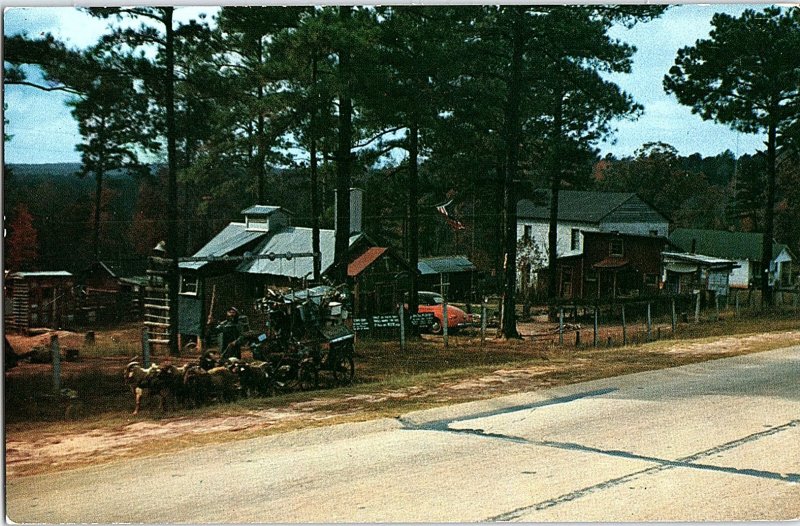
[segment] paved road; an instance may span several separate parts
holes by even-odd
[[[421,412],[361,424],[333,426],[123,462],[42,477],[36,476],[7,481],[7,514],[17,522],[130,522],[163,523],[256,522],[617,521],[781,520],[800,516],[800,346],[788,349],[627,376]]]

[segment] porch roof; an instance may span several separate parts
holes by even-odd
[[[674,262],[684,262],[698,265],[698,266],[716,269],[727,269],[740,268],[739,264],[732,260],[699,254],[694,254],[671,252],[663,252],[662,255],[664,258],[665,263]]]
[[[418,269],[421,275],[429,275],[445,273],[467,272],[476,270],[475,265],[465,256],[449,256],[425,258],[420,258],[418,262]]]
[[[612,257],[610,256],[592,265],[593,268],[598,269],[616,269],[625,267],[629,264],[629,260],[621,257]]]

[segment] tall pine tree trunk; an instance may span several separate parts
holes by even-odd
[[[350,186],[352,157],[351,153],[352,137],[351,60],[349,45],[344,37],[340,42],[338,71],[339,81],[339,97],[337,170],[336,185],[337,192],[335,245],[334,266],[338,282],[342,283],[346,281],[347,275],[347,255],[349,247],[350,227]],[[348,28],[351,14],[351,6],[340,6],[339,11],[343,31]]]
[[[168,223],[167,246],[167,252],[170,259],[170,268],[167,276],[170,324],[169,337],[169,353],[174,356],[179,355],[177,328],[178,324],[178,219],[177,181],[176,134],[174,84],[174,65],[175,61],[174,52],[173,7],[164,7],[165,41],[165,92],[167,139],[168,173],[167,218]]]
[[[258,204],[266,204],[265,187],[265,166],[266,152],[265,121],[262,104],[264,96],[264,87],[260,80],[257,90],[258,109],[257,130],[257,146],[255,172],[257,183],[257,190]],[[263,65],[263,52],[260,37],[257,44],[257,52],[259,65]]]
[[[561,181],[561,173],[559,153],[559,147],[563,124],[563,94],[559,84],[555,92],[555,98],[552,145],[549,166],[550,174],[551,194],[548,241],[548,301],[551,305],[551,313],[554,312],[552,308],[558,297],[558,290],[557,259],[558,255],[557,246],[558,238],[557,233],[558,223],[559,193]]]
[[[310,155],[312,222],[312,252],[316,255],[313,260],[313,271],[314,281],[318,283],[321,278],[320,226],[319,221],[321,210],[318,183],[317,140],[318,113],[320,108],[319,100],[317,92],[318,58],[315,52],[312,58],[312,88],[314,91],[314,100],[312,106],[310,122],[310,144],[309,151]]]
[[[517,224],[515,183],[517,176],[521,131],[520,110],[522,91],[522,63],[524,48],[524,39],[521,16],[518,16],[514,21],[512,36],[512,55],[506,114],[506,167],[504,188],[505,248],[503,300],[503,313],[500,335],[505,338],[519,338],[516,324],[515,300],[516,290],[516,250]],[[520,9],[513,6],[514,11]]]
[[[500,241],[497,243],[492,243],[494,264],[494,275],[493,286],[497,290],[502,289],[503,269],[503,263],[505,251],[505,238],[504,234],[505,224],[501,221],[492,221],[491,227],[493,239]],[[494,193],[493,197],[495,210],[503,210],[504,204],[505,162],[505,152],[498,153],[498,157],[495,167],[495,175],[492,186]]]
[[[102,199],[102,192],[104,173],[103,162],[102,155],[95,173],[96,188],[95,197],[94,224],[93,237],[93,257],[95,263],[100,261],[99,253],[100,231],[100,226]]]
[[[409,215],[408,236],[409,242],[408,259],[411,270],[410,290],[408,304],[410,313],[418,313],[418,285],[417,272],[419,257],[419,226],[418,203],[418,150],[419,128],[417,116],[412,114],[412,120],[409,130],[409,168],[408,191],[408,203]]]
[[[765,213],[765,225],[762,246],[761,279],[762,305],[772,306],[773,302],[772,290],[769,283],[769,273],[771,260],[773,255],[772,250],[772,246],[774,234],[774,217],[776,174],[776,143],[777,127],[774,122],[770,122],[768,132],[767,150],[768,161],[767,199]]]

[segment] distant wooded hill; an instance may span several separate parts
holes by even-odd
[[[620,159],[609,157],[596,160],[581,177],[576,177],[572,189],[635,192],[671,219],[672,227],[699,228],[739,231],[759,231],[763,228],[764,178],[764,154],[735,156],[730,152],[707,158],[696,155],[681,157],[667,145],[658,144],[643,148],[636,156]],[[80,271],[90,263],[96,181],[92,175],[78,178],[79,163],[15,164],[5,167],[3,186],[7,231],[35,232],[37,256],[28,269]],[[474,186],[472,179],[441,173],[446,167],[425,163],[421,168],[418,189],[420,208],[420,255],[425,256],[465,254],[483,270],[502,270],[499,212],[490,173],[477,180],[484,186]],[[246,170],[233,166],[202,184],[179,183],[180,254],[192,254],[230,221],[241,220],[241,210],[255,204],[280,205],[294,212],[294,223],[300,226],[311,226],[308,168],[268,170],[266,181],[268,203],[255,203],[256,185]],[[119,170],[105,177],[101,215],[100,258],[123,266],[125,261],[142,261],[157,242],[166,238],[165,191],[160,170],[154,165],[151,177],[132,176]],[[351,183],[365,190],[363,218],[365,231],[379,243],[396,248],[403,255],[407,248],[407,203],[404,196],[405,172],[396,169],[362,170]],[[796,171],[783,170],[777,200],[775,238],[800,253],[800,186]],[[320,172],[323,229],[333,227],[334,181],[333,163],[326,163]],[[452,232],[434,206],[452,197],[452,213],[468,227],[465,233]],[[545,183],[532,177],[518,186],[520,199]],[[29,211],[28,227],[16,225],[21,205]]]

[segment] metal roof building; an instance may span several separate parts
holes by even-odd
[[[296,254],[312,252],[312,229],[305,227],[285,227],[279,231],[271,234],[259,244],[253,253],[260,256],[268,256],[272,254]],[[309,257],[292,257],[291,259],[277,258],[273,260],[266,258],[260,258],[242,262],[237,268],[238,272],[253,274],[271,275],[302,279],[313,273],[313,259]],[[320,229],[321,273],[325,273],[334,262],[335,242],[335,231],[326,229]],[[363,234],[350,235],[349,243],[351,247],[362,238]]]
[[[477,270],[474,264],[465,256],[458,255],[456,256],[449,256],[425,258],[420,258],[418,262],[418,269],[421,275],[445,274],[449,273],[468,272]]]

